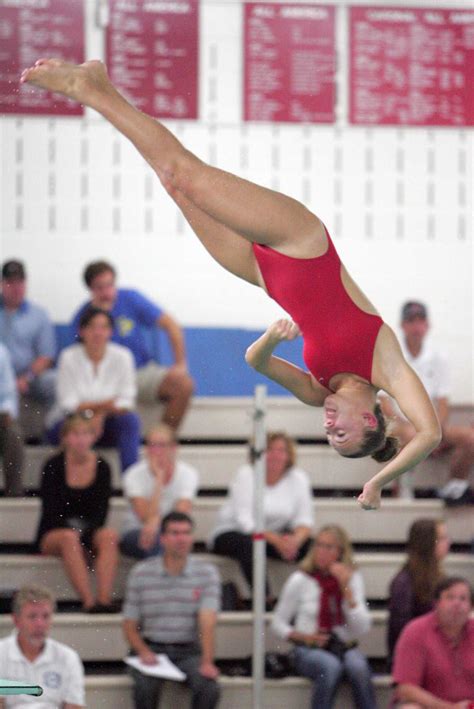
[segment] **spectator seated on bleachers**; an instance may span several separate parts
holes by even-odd
[[[421,709],[428,707],[470,709],[474,698],[474,619],[469,617],[472,610],[473,600],[473,591],[467,580],[461,577],[447,577],[438,584],[435,594],[435,607],[433,611],[413,620],[404,628],[395,648],[393,678],[397,686],[396,693],[397,707],[405,709]]]
[[[215,628],[220,602],[220,584],[217,569],[211,564],[193,559],[190,555],[193,544],[193,524],[191,518],[181,512],[170,512],[162,521],[160,542],[163,548],[163,555],[142,561],[133,568],[128,579],[126,596],[123,611],[125,637],[133,653],[137,655],[144,664],[151,665],[156,663],[155,653],[165,653],[186,675],[186,682],[191,689],[193,709],[215,709],[219,700],[219,689],[216,679],[219,673],[213,657]],[[156,709],[163,683],[162,679],[148,676],[132,668],[131,672],[134,682],[133,696],[135,709]]]
[[[107,311],[92,307],[85,311],[80,320],[80,342],[64,349],[61,353],[58,362],[56,405],[51,414],[48,438],[54,444],[58,443],[61,423],[65,415],[78,411],[89,417],[94,427],[98,445],[118,447],[123,471],[137,461],[140,441],[140,419],[134,410],[136,394],[136,377],[132,354],[127,349],[110,341],[113,330],[113,319]]]
[[[118,610],[111,601],[119,557],[118,552],[118,535],[115,530],[104,527],[107,515],[111,493],[111,472],[107,462],[98,458],[92,447],[95,435],[92,422],[79,413],[67,417],[62,425],[61,438],[62,450],[46,462],[43,469],[40,492],[42,508],[36,541],[37,548],[44,555],[60,556],[70,580],[81,599],[85,612],[114,612]],[[88,563],[90,556],[94,561],[97,583],[97,600],[94,597],[88,571]]]
[[[38,586],[25,586],[16,593],[13,602],[13,617],[16,630],[9,636],[0,640],[0,674],[3,679],[21,681],[42,687],[43,693],[39,699],[19,694],[0,698],[0,709],[26,709],[24,707],[56,709],[79,709],[86,706],[84,686],[84,670],[78,654],[72,648],[49,637],[55,606],[55,600],[49,589]]]
[[[2,462],[6,496],[23,496],[22,472],[24,456],[23,443],[20,430],[16,420],[18,413],[18,400],[14,374],[8,350],[0,343],[0,455]]]
[[[275,633],[295,645],[292,651],[292,659],[299,674],[309,678],[314,682],[311,704],[312,709],[331,709],[338,684],[344,677],[350,682],[355,706],[359,709],[375,709],[376,703],[369,665],[366,658],[357,647],[357,642],[370,628],[371,620],[365,597],[362,575],[355,568],[352,557],[352,546],[346,532],[339,526],[329,525],[320,529],[299,570],[293,573],[285,583],[273,615],[272,628]]]
[[[194,383],[188,372],[183,331],[178,322],[158,306],[136,290],[116,288],[116,272],[112,265],[104,261],[88,263],[83,275],[85,283],[90,292],[91,300],[80,308],[73,319],[72,328],[76,336],[81,316],[90,305],[110,312],[115,322],[113,341],[129,349],[133,354],[137,370],[138,398],[141,403],[155,405],[159,402],[164,405],[162,421],[176,430],[180,425],[188,407],[194,388]],[[149,342],[144,333],[144,328],[166,332],[175,362],[171,366],[165,367],[154,359]]]
[[[312,495],[307,474],[296,466],[296,449],[294,441],[284,432],[274,432],[267,435],[266,464],[266,483],[264,489],[264,535],[266,543],[266,553],[268,557],[290,562],[302,559],[310,545],[310,535],[313,527]],[[253,501],[254,473],[252,465],[246,464],[239,469],[230,487],[228,497],[218,514],[217,523],[209,542],[210,550],[217,554],[237,559],[250,588],[253,583],[253,547],[252,534],[255,530]],[[271,601],[271,591],[267,582],[267,600]]]
[[[418,519],[411,525],[408,537],[407,546],[408,559],[392,581],[390,586],[389,607],[389,619],[387,637],[389,670],[393,657],[394,649],[399,636],[406,624],[413,619],[428,612],[433,609],[435,588],[443,576],[442,563],[449,551],[450,543],[445,523],[441,520],[427,519]]]
[[[419,376],[435,407],[442,429],[442,439],[440,444],[431,454],[431,458],[444,457],[448,454],[450,474],[448,482],[437,493],[446,503],[451,505],[468,504],[474,501],[474,491],[470,488],[469,479],[474,463],[474,427],[470,425],[454,425],[450,419],[450,395],[449,370],[446,358],[434,348],[428,337],[430,326],[427,309],[424,304],[416,301],[410,301],[404,304],[401,313],[401,325],[403,336],[400,341],[405,359]],[[383,395],[381,403],[384,414],[391,419],[392,434],[405,444],[413,438],[416,432],[391,398]]]
[[[129,508],[126,514],[120,546],[122,553],[128,556],[141,559],[159,554],[162,550],[159,538],[161,518],[173,510],[192,515],[192,502],[196,495],[199,482],[198,472],[194,467],[177,459],[177,443],[174,430],[165,424],[158,424],[146,434],[146,457],[127,470],[123,479],[123,489],[129,503]]]
[[[2,294],[0,300],[0,340],[9,351],[15,375],[18,393],[42,404],[47,408],[53,406],[55,391],[55,373],[52,368],[56,354],[56,341],[54,328],[47,312],[41,307],[26,299],[26,272],[23,262],[12,260],[4,263],[2,267]]]

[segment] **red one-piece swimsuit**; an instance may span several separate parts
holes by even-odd
[[[356,305],[347,292],[341,280],[341,262],[327,230],[328,249],[322,256],[306,259],[290,257],[264,245],[253,244],[253,250],[269,295],[289,314],[301,331],[304,343],[303,358],[310,372],[320,384],[328,388],[331,378],[338,373],[350,373],[355,374],[370,382],[375,342],[383,321],[378,315],[368,314]]]

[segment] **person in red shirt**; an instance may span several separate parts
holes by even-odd
[[[396,696],[398,702],[396,706],[405,709],[469,709],[474,706],[474,619],[469,617],[473,606],[473,591],[466,579],[459,577],[447,577],[438,584],[435,593],[435,607],[433,611],[411,621],[404,629],[396,645],[393,673],[393,679],[397,685]]]
[[[286,388],[304,403],[325,408],[325,426],[328,442],[340,454],[347,457],[371,456],[387,465],[365,484],[358,501],[364,509],[377,509],[381,501],[381,488],[424,459],[440,442],[441,432],[437,416],[423,384],[404,358],[395,334],[348,274],[324,225],[318,217],[296,200],[206,164],[186,149],[163,124],[133,107],[113,86],[102,62],[90,61],[77,66],[58,59],[41,59],[22,73],[20,81],[61,93],[96,110],[130,140],[152,168],[211,256],[229,272],[263,289],[283,307],[293,320],[278,320],[247,351],[246,360],[255,369]],[[398,443],[387,431],[387,424],[377,403],[377,393],[381,388],[392,396],[417,432],[399,453]],[[302,333],[307,371],[273,355],[273,351],[281,341],[294,339]]]

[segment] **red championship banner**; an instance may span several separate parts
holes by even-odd
[[[373,125],[469,126],[474,125],[474,12],[470,10],[403,7],[354,7],[350,8],[350,122],[354,124]]]
[[[333,6],[301,4],[247,3],[245,7],[244,22],[244,121],[331,123],[335,121],[335,11]]]
[[[197,119],[198,108],[198,0],[109,0],[110,10],[110,22],[107,30],[106,45],[107,65],[112,80],[119,90],[125,94],[137,108],[155,117],[182,119]]]
[[[46,57],[60,58],[76,63],[82,63],[84,59],[84,0],[5,0],[0,0],[0,113],[17,114],[61,115],[83,115],[83,106],[57,94],[53,94],[28,84],[19,85],[19,80],[22,70],[31,65],[39,58]]]

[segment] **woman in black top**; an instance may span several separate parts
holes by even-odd
[[[113,585],[118,563],[118,533],[112,529],[104,528],[111,491],[111,474],[109,466],[104,460],[98,458],[92,447],[94,440],[94,432],[90,423],[80,414],[73,414],[65,420],[61,433],[62,450],[46,462],[43,469],[40,493],[42,500],[42,512],[37,535],[37,548],[43,554],[61,557],[71,582],[81,599],[85,611],[92,612],[114,612],[115,608],[111,601]],[[97,582],[97,598],[94,597],[88,571],[90,556],[94,560]]]

